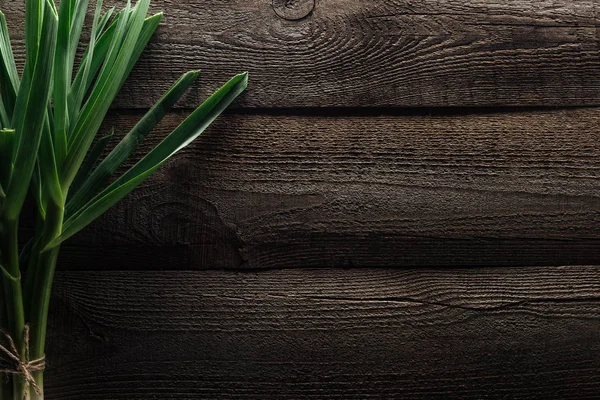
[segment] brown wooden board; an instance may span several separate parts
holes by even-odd
[[[165,11],[165,19],[116,102],[103,130],[114,126],[121,137],[183,71],[202,69],[202,78],[142,146],[140,154],[150,149],[185,117],[187,112],[235,73],[250,71],[250,87],[228,114],[109,213],[63,247],[51,309],[46,386],[48,400],[223,399],[597,399],[600,392],[600,265],[600,246],[600,149],[598,142],[600,91],[600,0],[472,0],[153,0],[152,11]],[[24,0],[0,0],[0,8],[6,15],[20,69],[24,59]],[[315,269],[306,267],[372,267]],[[124,1],[106,0],[107,7]]]
[[[337,116],[271,115],[227,114],[193,144],[99,221],[66,244],[60,263],[64,269],[111,269],[270,268],[316,266],[362,266],[547,265],[600,263],[600,149],[597,144],[600,114],[596,108],[579,110],[517,111],[452,114]],[[142,145],[144,152],[159,140],[186,115],[170,114],[163,125]],[[127,113],[109,119],[123,133],[140,115]]]
[[[571,266],[567,267],[398,270],[313,270],[248,273],[211,271],[127,272],[82,272],[60,273],[56,285],[51,319],[46,387],[48,400],[118,399],[323,399],[401,398],[406,399],[596,399],[600,388],[600,267]]]
[[[288,9],[277,0],[153,0],[153,11],[165,11],[165,19],[152,43],[127,84],[116,106],[126,108],[149,107],[180,74],[189,69],[202,69],[201,82],[180,105],[188,107],[196,106],[204,97],[234,74],[248,69],[251,77],[250,89],[237,105],[244,107],[322,107],[421,106],[600,105],[600,73],[598,0],[579,1],[563,0],[546,1],[532,0],[515,1],[493,0],[458,1],[448,0],[411,1],[407,0],[301,0],[289,2]],[[24,59],[22,38],[24,1],[0,0],[0,9],[6,13],[20,61]],[[122,6],[124,1],[105,2]]]

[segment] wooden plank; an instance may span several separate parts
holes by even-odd
[[[309,116],[229,114],[90,229],[75,238],[65,247],[61,264],[66,268],[109,269],[188,268],[270,268],[312,266],[341,266],[558,265],[578,262],[600,263],[600,149],[597,145],[600,115],[597,109],[551,111],[425,115]],[[186,116],[172,113],[143,146],[146,151]],[[110,122],[124,132],[140,116],[127,113],[113,116]]]
[[[165,21],[117,103],[117,107],[148,107],[183,71],[200,68],[203,72],[202,81],[180,105],[191,108],[234,73],[248,70],[251,74],[251,87],[238,105],[242,107],[330,107],[409,106],[600,105],[600,71],[598,0],[576,1],[430,0],[424,1],[394,0],[353,1],[347,0],[299,0],[282,7],[279,0],[190,0],[183,1],[153,0],[153,9],[166,11]],[[6,12],[15,41],[18,59],[23,60],[23,1],[0,0],[0,8]],[[106,5],[125,3],[113,0]]]
[[[213,271],[161,272],[76,272],[59,274],[52,308],[46,385],[49,399],[167,399],[318,398],[361,399],[367,398],[438,399],[596,399],[600,388],[600,267],[572,266],[568,267],[399,270],[296,270],[243,273]]]

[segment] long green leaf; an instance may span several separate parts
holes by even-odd
[[[236,76],[211,96],[153,150],[123,175],[92,199],[65,222],[62,234],[48,245],[45,250],[55,247],[85,227],[119,201],[177,152],[189,144],[205,130],[235,99],[247,86],[247,73]]]
[[[1,96],[0,97],[0,129],[9,128],[11,124],[11,118],[9,118],[6,107],[5,108],[4,102]]]
[[[95,39],[99,39],[103,32],[111,17],[115,10],[115,7],[112,7],[103,15],[98,25],[98,29],[96,33],[97,38]]]
[[[44,127],[38,154],[39,163],[42,167],[40,169],[40,173],[42,184],[43,195],[45,199],[50,198],[57,204],[62,204],[64,200],[57,169],[57,161],[56,156],[53,150],[57,147],[53,142],[49,120],[47,117]]]
[[[114,33],[114,26],[107,33],[98,39],[98,33],[100,27],[97,21],[103,3],[102,0],[97,0],[96,10],[88,47],[84,55],[79,69],[69,92],[68,99],[68,106],[69,114],[73,120],[77,120],[83,99],[89,87],[84,85],[88,80],[88,76],[94,77],[105,56],[112,41],[112,33]],[[70,141],[72,135],[72,129],[69,129],[67,136]]]
[[[15,144],[15,131],[11,129],[5,129],[0,130],[0,183],[3,187],[7,187],[8,185],[13,168],[11,157],[13,152],[13,147]]]
[[[41,45],[32,47],[38,50],[39,54],[29,58],[35,60],[35,64],[28,63],[25,67],[24,78],[19,90],[13,119],[13,123],[18,139],[14,168],[6,193],[6,198],[2,212],[8,218],[16,219],[23,205],[35,165],[50,96],[51,81],[58,20],[54,7],[45,6],[41,38]]]
[[[80,108],[85,94],[91,86],[95,77],[103,64],[113,41],[117,24],[123,12],[118,12],[114,20],[100,35],[100,30],[107,21],[101,21],[98,27],[98,32],[99,36],[94,47],[90,51],[90,45],[82,57],[82,67],[89,63],[89,71],[82,68],[79,69],[75,77],[69,97],[69,108],[71,115]],[[158,26],[163,14],[161,12],[146,19],[131,59],[130,64],[123,80],[127,77],[142,53],[152,35]]]
[[[197,79],[199,75],[199,71],[191,71],[181,76],[178,80],[138,123],[117,145],[111,152],[99,165],[83,184],[80,190],[71,187],[70,194],[72,197],[67,204],[66,214],[69,215],[72,210],[78,209],[92,197],[97,194],[119,166],[131,156],[144,139],[164,117],[167,113]]]
[[[103,68],[92,92],[78,120],[72,135],[72,143],[62,171],[61,180],[63,187],[68,188],[72,182],[109,108],[121,87],[125,75],[128,71],[128,65],[142,29],[149,5],[149,0],[140,0],[136,5],[132,14],[126,35],[111,68]],[[110,51],[106,62],[112,58]]]
[[[72,16],[75,4],[75,0],[61,0],[59,10],[59,19],[57,32],[55,64],[54,67],[54,137],[56,157],[60,163],[66,157],[67,147],[67,132],[69,123],[68,102],[67,98],[71,83],[71,78],[72,64],[70,64],[68,55],[71,47],[71,42],[70,44]]]
[[[69,83],[72,78],[71,72],[72,73],[74,62],[85,18],[89,3],[88,0],[69,0],[72,2],[71,7],[70,30],[69,44],[68,57],[68,64],[70,67]],[[62,7],[62,0],[61,1],[60,7]]]
[[[78,172],[69,190],[69,194],[78,193],[80,189],[84,184],[90,175],[91,172],[114,134],[114,130],[113,128],[109,134],[97,140],[95,144],[92,147],[84,162]]]
[[[106,76],[107,71],[110,72],[111,68],[113,68],[118,55],[126,35],[133,13],[130,0],[128,0],[125,8],[119,12],[119,17],[116,22],[115,33],[110,44],[110,46],[98,77],[98,81],[104,76]]]
[[[162,13],[158,13],[150,17],[145,20],[137,42],[130,58],[129,64],[125,73],[122,79],[121,85],[123,84],[130,73],[133,69],[139,58],[145,49],[149,41],[156,30],[159,24],[162,19],[163,15]]]
[[[16,99],[19,88],[19,78],[14,58],[5,16],[1,11],[0,14],[0,85],[0,89],[2,96],[2,100],[6,114],[5,118],[10,121],[12,118]],[[4,127],[9,127],[10,123],[9,121]]]
[[[32,177],[30,185],[30,190],[35,202],[39,216],[40,218],[45,219],[46,213],[46,204],[44,203],[43,194],[42,184],[43,184],[40,164],[38,158]]]
[[[26,10],[25,14],[26,18],[25,25],[26,60],[26,65],[28,64],[32,66],[35,65],[38,53],[43,26],[44,15],[44,11],[46,3],[44,0],[26,0]]]

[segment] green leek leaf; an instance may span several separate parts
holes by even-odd
[[[96,141],[78,172],[69,190],[69,194],[72,195],[79,192],[80,188],[84,185],[94,167],[114,134],[114,129],[112,129],[110,133]]]
[[[46,2],[43,0],[26,0],[25,40],[26,46],[26,65],[34,66],[37,58],[43,26],[43,21],[44,19]]]
[[[100,191],[102,187],[114,173],[122,163],[126,161],[134,152],[138,146],[144,139],[164,117],[167,113],[197,79],[199,75],[199,71],[191,71],[181,76],[180,78],[169,90],[119,143],[94,171],[79,190],[70,189],[70,194],[72,197],[67,203],[66,214],[70,215],[71,210],[78,209],[86,202]]]
[[[16,99],[19,88],[19,78],[13,54],[5,16],[1,11],[0,14],[0,89],[2,96],[2,101],[6,114],[5,118],[9,121],[5,124],[3,121],[4,128],[10,127],[10,121],[12,118]]]
[[[236,76],[211,96],[154,149],[123,175],[92,199],[84,206],[65,221],[61,235],[46,246],[44,250],[48,250],[58,245],[82,229],[96,219],[130,192],[172,156],[190,143],[204,131],[235,99],[247,87],[247,72]]]
[[[6,193],[6,197],[2,212],[8,219],[16,219],[20,212],[31,180],[36,161],[50,97],[51,82],[57,31],[57,17],[56,10],[52,7],[45,7],[39,46],[33,45],[27,49],[28,53],[32,49],[38,50],[38,54],[28,57],[28,62],[25,67],[24,77],[17,96],[13,124],[18,138],[18,142],[12,175]],[[34,64],[30,64],[29,60],[35,60]],[[29,31],[26,36],[30,36]]]
[[[136,5],[131,16],[131,20],[121,47],[110,50],[106,62],[114,60],[113,64],[104,64],[95,86],[75,125],[72,136],[72,140],[68,155],[63,165],[61,179],[64,188],[68,188],[72,182],[109,108],[121,87],[128,70],[129,62],[133,53],[149,7],[149,0],[140,0]],[[120,41],[119,25],[113,42]],[[128,18],[125,19],[126,11],[120,21],[127,22]],[[113,53],[118,54],[113,60]]]
[[[62,204],[64,200],[57,170],[57,162],[55,154],[53,150],[57,147],[53,140],[49,120],[46,119],[38,154],[38,160],[40,165],[43,166],[40,170],[41,179],[43,183],[42,185],[43,195],[47,196],[55,202],[55,204]]]
[[[100,39],[99,38],[102,34],[107,24],[115,10],[115,7],[112,7],[103,15],[98,25],[98,28],[96,34],[96,39]]]
[[[162,19],[163,15],[162,13],[158,13],[150,17],[145,20],[137,42],[130,58],[129,64],[122,80],[121,85],[123,85],[126,79],[134,67],[147,45],[149,41],[158,27],[159,24]]]
[[[95,75],[106,54],[107,53],[101,51],[105,48],[108,52],[108,46],[112,41],[112,37],[110,34],[102,36],[99,40],[98,46],[96,43],[100,28],[98,22],[99,15],[103,3],[102,0],[97,0],[96,9],[90,37],[90,42],[82,60],[81,65],[77,73],[68,95],[68,106],[69,114],[74,121],[78,118],[82,102],[89,85],[84,86],[84,82],[88,82],[88,76],[91,76],[90,82]],[[72,130],[70,129],[67,134],[68,142],[71,137]]]
[[[67,96],[69,92],[72,67],[69,62],[69,57],[64,56],[69,54],[71,46],[70,42],[71,30],[72,14],[75,3],[75,0],[61,0],[59,10],[59,15],[56,45],[56,55],[54,58],[54,134],[56,157],[60,163],[66,157],[67,147],[67,133],[69,121]]]
[[[11,159],[13,152],[13,148],[15,144],[15,130],[5,128],[0,131],[0,185],[6,188],[9,182],[13,167]]]
[[[88,6],[88,0],[71,0],[70,28],[69,45],[68,55],[67,63],[70,65],[69,78],[69,83],[72,78],[72,71],[77,50]],[[62,0],[61,0],[60,7],[62,7]]]
[[[11,123],[11,119],[8,115],[8,113],[3,100],[1,96],[0,97],[0,128],[4,129],[10,127]],[[12,153],[10,156],[12,157]]]
[[[30,190],[35,201],[38,212],[40,218],[45,219],[46,215],[46,206],[44,202],[42,184],[43,184],[40,164],[39,162],[39,157],[32,176],[32,178],[30,186]]]

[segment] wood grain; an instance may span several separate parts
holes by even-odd
[[[437,399],[594,399],[600,389],[600,267],[572,266],[567,267],[398,270],[380,269],[276,271],[244,273],[211,271],[197,272],[78,272],[59,274],[53,304],[47,384],[48,399],[165,399],[320,398],[359,399],[370,398]]]
[[[248,70],[251,77],[250,89],[237,105],[241,107],[325,107],[410,106],[600,105],[600,74],[598,0],[579,1],[563,0],[544,1],[534,0],[511,1],[493,0],[460,1],[448,0],[376,0],[370,1],[320,0],[307,16],[296,19],[307,12],[305,1],[297,9],[282,10],[278,1],[273,8],[272,0],[153,0],[153,11],[163,10],[166,16],[157,34],[115,106],[124,108],[149,107],[180,74],[190,69],[202,69],[202,81],[180,105],[193,108],[206,96],[235,73]],[[23,60],[23,1],[0,0],[0,7],[7,15],[19,59]],[[123,1],[113,0],[106,3],[123,5]]]
[[[165,10],[166,17],[119,97],[105,125],[123,135],[183,71],[201,68],[203,76],[143,146],[138,155],[152,148],[204,98],[236,72],[250,71],[251,86],[236,104],[237,111],[220,118],[210,130],[94,225],[63,247],[50,318],[46,386],[48,400],[223,399],[596,399],[600,390],[600,265],[600,247],[600,148],[598,144],[599,108],[570,109],[571,106],[600,106],[599,0],[469,0],[185,0],[153,0],[153,11]],[[0,0],[0,8],[7,16],[19,67],[23,62],[24,1]],[[306,267],[373,267],[312,269]],[[124,1],[107,0],[107,7]]]
[[[259,115],[229,114],[218,121],[213,127],[95,225],[72,240],[64,249],[61,264],[68,269],[108,269],[273,268],[311,266],[366,266],[555,265],[600,262],[600,149],[597,145],[600,114],[597,109],[475,113],[347,116]],[[172,113],[143,146],[146,151],[186,116]],[[110,122],[122,133],[140,116],[127,113],[113,116]]]

